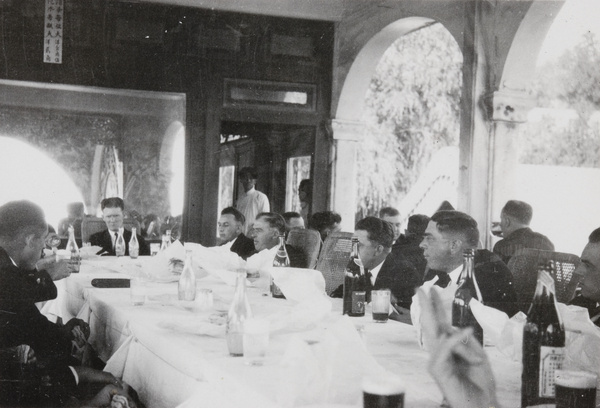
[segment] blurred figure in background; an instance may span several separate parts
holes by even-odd
[[[420,214],[416,214],[409,217],[407,227],[404,234],[401,234],[392,247],[392,251],[398,251],[404,259],[412,264],[418,272],[421,277],[423,277],[427,264],[423,254],[423,250],[420,246],[421,241],[423,240],[424,234],[430,219],[428,216]]]
[[[392,225],[394,232],[394,242],[397,241],[401,234],[401,223],[400,214],[398,210],[392,207],[383,207],[379,212],[379,218],[390,223]]]
[[[304,225],[308,225],[311,213],[310,209],[311,205],[312,197],[312,183],[310,179],[305,179],[300,182],[298,189],[298,194],[301,207],[300,214],[304,221]]]
[[[141,235],[148,240],[155,240],[161,238],[161,220],[157,215],[153,214],[147,214],[143,219],[141,225],[142,233]]]
[[[283,214],[286,226],[286,238],[291,229],[305,229],[305,225],[304,220],[300,214],[296,212],[287,212]]]
[[[63,238],[68,237],[68,228],[71,224],[74,228],[75,238],[81,240],[81,226],[84,215],[85,217],[84,207],[84,203],[80,202],[75,202],[67,204],[67,218],[60,220],[58,226],[58,235]]]
[[[243,167],[238,173],[238,178],[244,190],[238,194],[238,199],[235,206],[244,216],[246,220],[245,233],[248,234],[254,221],[259,213],[264,212],[270,212],[270,207],[269,200],[265,194],[255,189],[258,176],[258,174],[254,168],[250,167]]]
[[[525,202],[515,200],[511,200],[506,203],[501,212],[500,219],[500,227],[504,238],[496,243],[492,251],[499,256],[507,264],[512,256],[520,249],[525,248],[530,248],[543,250],[554,251],[554,246],[548,238],[540,233],[534,232],[529,228],[533,213],[532,206]]]
[[[579,306],[588,309],[590,319],[598,326],[600,326],[600,228],[596,228],[590,235],[581,256],[581,262],[574,273],[583,275],[583,279],[580,285],[580,290],[575,297],[569,304]]]
[[[317,212],[310,217],[309,228],[317,231],[320,233],[322,241],[325,241],[326,237],[332,232],[337,232],[341,230],[340,224],[341,222],[341,216],[335,212],[329,211],[325,211],[321,212]]]

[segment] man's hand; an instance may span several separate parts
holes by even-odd
[[[113,396],[117,395],[121,396],[126,399],[128,408],[136,408],[136,404],[134,402],[127,393],[127,390],[122,388],[111,385],[107,385],[93,398],[82,405],[82,408],[95,407],[105,407],[110,406],[113,399]],[[125,405],[121,404],[122,408]]]
[[[452,407],[476,408],[487,407],[499,407],[496,401],[494,377],[488,360],[483,348],[474,337],[472,329],[468,328],[460,331],[449,325],[443,303],[436,290],[430,290],[430,299],[425,296],[421,297],[421,306],[423,310],[422,328],[434,342],[429,365],[429,372],[438,384],[444,396]]]
[[[90,333],[90,329],[88,324],[82,320],[77,318],[73,318],[67,322],[64,326],[64,330],[71,334],[73,339],[75,339],[75,334],[73,330],[78,326],[86,341],[89,337]]]
[[[56,281],[68,277],[72,273],[72,269],[70,265],[68,260],[62,260],[56,261],[56,256],[47,256],[40,259],[36,264],[36,268],[41,271],[41,270],[45,270],[50,276],[53,281]]]

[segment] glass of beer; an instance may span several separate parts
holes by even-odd
[[[596,405],[596,397],[597,375],[593,373],[584,371],[555,370],[555,384],[556,408],[594,408]]]
[[[387,322],[389,314],[390,300],[390,289],[384,289],[382,290],[373,290],[371,293],[371,300],[373,320],[379,323],[383,323]]]
[[[391,375],[387,375],[384,377],[367,377],[363,379],[362,387],[363,391],[363,408],[404,408],[404,400],[405,388],[403,382],[397,377]]]

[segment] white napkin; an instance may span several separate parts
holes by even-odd
[[[80,248],[80,255],[82,259],[87,259],[99,257],[101,256],[96,254],[103,248],[99,246],[84,246]]]
[[[347,316],[340,316],[319,342],[310,345],[298,335],[290,340],[280,364],[281,370],[277,399],[280,406],[286,408],[320,403],[356,405],[362,396],[361,385],[363,376],[384,376],[389,375],[374,359],[367,351],[354,325]]]
[[[325,281],[322,273],[314,269],[298,268],[284,268],[270,267],[267,272],[272,276],[275,283],[283,293],[287,300],[300,302],[301,301],[308,300],[325,296]]]
[[[270,328],[271,332],[291,332],[307,330],[314,327],[330,313],[332,309],[332,304],[331,299],[325,296],[319,297],[312,297],[294,305],[291,310],[287,309],[278,311],[268,317],[270,324]]]
[[[434,285],[438,279],[437,275],[435,278],[424,283],[421,287],[422,291],[417,291],[413,297],[410,311],[412,323],[416,330],[417,337],[417,341],[422,350],[429,350],[428,344],[432,344],[433,339],[428,339],[422,329],[422,323],[421,319],[422,315],[421,306],[421,297],[426,296],[425,302],[429,302],[429,291],[433,289],[437,291],[444,305],[447,312],[446,315],[449,320],[451,319],[452,304],[456,290],[457,284],[451,281],[446,288]],[[447,322],[451,325],[451,321]]]

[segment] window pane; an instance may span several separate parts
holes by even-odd
[[[310,179],[311,160],[311,156],[301,156],[299,157],[293,157],[288,159],[287,166],[286,195],[286,211],[290,211],[301,212],[301,207],[298,192],[299,183],[304,179]]]

